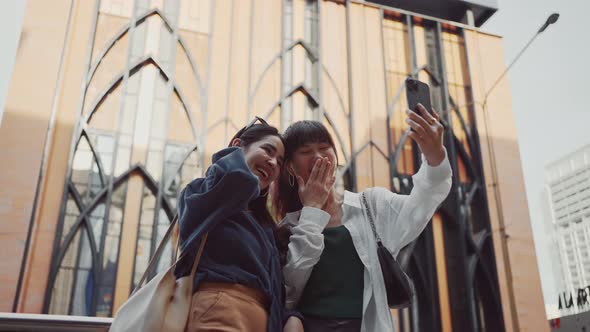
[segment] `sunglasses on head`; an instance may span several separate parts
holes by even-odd
[[[256,122],[259,122],[264,125],[269,126],[269,124],[263,118],[256,116],[255,116],[253,120],[252,120],[235,134],[230,141],[229,145],[231,146],[232,142],[237,138],[239,138],[248,130],[256,124]]]

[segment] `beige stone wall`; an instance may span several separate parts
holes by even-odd
[[[54,102],[64,92],[58,84],[59,66],[65,42],[70,1],[62,0],[49,2],[32,0],[28,2],[12,78],[10,83],[0,135],[0,147],[2,163],[0,163],[0,201],[2,205],[0,212],[0,242],[2,246],[0,253],[1,266],[0,271],[0,311],[11,311],[15,293],[38,178],[48,125]],[[43,214],[50,212],[46,209],[40,213],[37,220],[43,223],[36,228],[38,235],[34,237],[32,243],[50,248],[41,258],[49,264],[53,235],[52,230],[56,220]],[[52,180],[58,185],[48,189],[55,191],[55,198],[59,201],[63,187],[63,177],[64,167],[49,163],[50,172],[56,172]],[[48,271],[36,270],[33,282],[43,283]],[[62,151],[55,151],[55,156],[68,158],[69,136]],[[42,299],[44,289],[39,293],[32,293],[35,300]],[[59,120],[55,124],[61,129],[70,125]],[[41,311],[38,307],[24,309],[35,313]],[[76,97],[79,90],[79,82],[77,82],[77,90],[72,92]],[[50,207],[57,212],[59,203]],[[57,141],[59,135],[54,135]]]

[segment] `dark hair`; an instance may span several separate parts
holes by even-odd
[[[315,121],[305,120],[296,122],[289,126],[283,136],[285,147],[285,165],[292,160],[294,152],[302,146],[311,143],[328,143],[333,149],[337,156],[336,148],[332,137],[326,127],[321,122]],[[282,219],[287,213],[297,211],[302,209],[302,204],[299,198],[297,181],[295,181],[292,187],[289,183],[289,174],[286,167],[284,167],[278,180],[277,189],[273,199],[276,215],[278,219]]]
[[[238,132],[235,138],[239,138],[241,141],[240,147],[246,148],[250,145],[262,139],[267,136],[277,136],[285,146],[285,143],[282,136],[281,136],[276,128],[267,124],[255,124],[247,128],[240,130],[243,133]],[[278,243],[278,237],[276,224],[268,209],[267,200],[268,187],[260,196],[250,201],[248,208],[250,214],[262,225],[268,225],[272,227],[276,243]],[[281,263],[284,264],[285,257],[281,257]],[[228,144],[231,146],[232,142]]]

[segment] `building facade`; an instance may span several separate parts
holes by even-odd
[[[3,262],[0,311],[108,317],[128,298],[174,214],[179,190],[190,180],[203,174],[214,152],[226,145],[236,131],[257,114],[283,130],[294,121],[308,118],[324,122],[335,138],[339,157],[340,185],[352,191],[378,185],[406,195],[412,189],[411,177],[420,165],[419,151],[406,135],[404,78],[412,76],[430,84],[432,101],[446,125],[444,140],[454,172],[453,190],[422,235],[399,255],[419,294],[411,309],[392,311],[399,331],[547,331],[547,321],[537,319],[544,311],[527,209],[516,133],[507,83],[503,82],[487,100],[481,100],[495,78],[505,69],[501,38],[481,32],[474,26],[491,14],[477,6],[456,15],[470,25],[396,8],[390,2],[306,0],[145,0],[55,1],[29,0],[0,134],[1,182],[0,213]],[[170,264],[172,254],[170,246],[158,266],[159,270]]]
[[[583,289],[590,286],[590,146],[585,146],[548,165],[545,172],[546,188],[552,224],[552,243],[557,250],[554,266],[559,273],[559,282],[558,291],[563,292],[577,294],[579,289]],[[588,310],[590,306],[582,307],[576,305],[570,308],[560,307],[560,312],[565,314]]]

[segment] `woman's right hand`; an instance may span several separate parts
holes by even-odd
[[[328,158],[318,158],[315,163],[307,182],[305,182],[301,176],[296,175],[299,189],[299,197],[303,206],[321,209],[328,199],[330,192],[335,181],[334,171],[335,167],[329,160]]]

